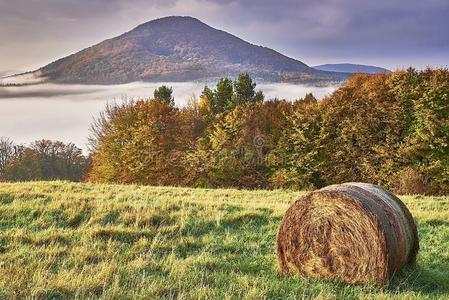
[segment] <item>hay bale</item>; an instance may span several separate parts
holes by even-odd
[[[280,271],[286,274],[300,273],[309,277],[319,277],[351,283],[374,283],[382,286],[388,279],[392,275],[404,266],[415,262],[419,244],[416,226],[410,213],[402,201],[390,192],[378,186],[362,183],[347,183],[338,185],[332,185],[311,193],[298,199],[287,211],[284,216],[277,237],[277,254]]]

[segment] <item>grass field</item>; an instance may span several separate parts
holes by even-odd
[[[282,216],[289,204],[300,193],[288,191],[248,191],[81,184],[62,182],[38,182],[32,183],[0,184],[0,298],[97,298],[196,299],[287,299],[310,298],[335,299],[358,298],[406,299],[423,298],[449,299],[449,197],[431,197],[413,196],[401,197],[410,209],[418,224],[421,246],[416,269],[403,272],[382,289],[369,286],[354,286],[296,277],[279,276],[277,272],[275,252],[275,237]]]

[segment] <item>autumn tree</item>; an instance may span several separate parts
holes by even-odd
[[[272,186],[278,188],[311,189],[323,186],[324,184],[320,169],[323,162],[322,155],[321,139],[320,139],[322,119],[321,114],[321,106],[312,94],[308,94],[302,99],[296,101],[293,105],[291,114],[287,115],[285,128],[280,134],[279,142],[271,153],[269,162],[272,169],[273,173],[270,179]]]
[[[285,115],[289,113],[292,104],[285,101],[267,101],[269,102],[246,103],[238,106],[231,112],[219,120],[205,132],[205,137],[201,139],[196,151],[189,156],[192,180],[192,185],[198,186],[221,187],[232,186],[236,187],[255,188],[267,187],[271,171],[266,161],[269,153],[274,148],[285,125]]]
[[[0,173],[2,173],[8,162],[12,159],[15,154],[15,147],[13,141],[10,139],[5,137],[1,137],[0,140]]]
[[[127,102],[117,106],[109,106],[92,127],[91,145],[95,147],[93,157],[93,166],[89,177],[92,181],[107,182],[132,183],[159,185],[178,185],[183,176],[181,161],[184,154],[183,150],[188,146],[180,125],[179,110],[172,105],[157,98],[158,99],[142,100]]]
[[[204,123],[206,124],[210,124],[214,119],[215,114],[213,110],[212,103],[214,100],[214,94],[212,90],[206,85],[203,89],[198,101],[198,107],[201,112],[203,119]]]
[[[425,192],[434,194],[439,193],[445,193],[449,192],[449,71],[446,69],[428,69],[420,72],[410,69],[406,72],[401,74],[404,79],[402,81],[407,83],[401,90],[397,91],[397,95],[402,99],[409,99],[410,103],[403,101],[403,111],[407,111],[409,126],[405,133],[406,135],[405,143],[402,148],[402,152],[406,159],[404,168],[411,168],[416,171],[420,178],[426,186]],[[410,84],[413,88],[409,88]]]

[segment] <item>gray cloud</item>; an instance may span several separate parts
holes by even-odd
[[[449,57],[449,0],[381,0],[375,1],[353,0],[271,0],[164,0],[149,1],[141,0],[85,0],[0,0],[0,69],[18,69],[27,70],[36,68],[53,60],[129,30],[139,24],[155,18],[170,15],[189,15],[199,18],[210,25],[227,31],[254,43],[268,46],[311,65],[315,64],[346,61],[358,63],[375,64],[393,69],[404,66],[448,65]]]
[[[255,38],[272,46],[279,45],[288,53],[295,57],[302,58],[307,62],[311,60],[318,62],[322,59],[332,61],[339,58],[348,60],[355,59],[364,62],[385,63],[394,68],[396,64],[403,65],[416,64],[420,65],[433,64],[447,64],[449,56],[449,34],[447,30],[449,26],[449,1],[440,0],[420,1],[414,0],[370,1],[350,0],[344,1],[332,0],[310,1],[297,1],[281,0],[276,2],[256,1],[232,2],[234,10],[244,12],[244,16],[242,24],[250,24],[247,36]],[[443,56],[441,60],[433,61],[433,56]],[[238,21],[242,14],[233,17],[233,21]]]

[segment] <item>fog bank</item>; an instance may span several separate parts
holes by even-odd
[[[0,135],[9,137],[18,143],[28,143],[38,139],[49,139],[75,143],[79,147],[86,149],[87,137],[89,133],[89,127],[94,117],[102,111],[108,102],[120,102],[124,99],[151,98],[153,93],[154,89],[164,84],[173,87],[175,101],[177,106],[183,106],[188,98],[193,95],[199,96],[205,84],[198,82],[170,83],[138,83],[108,86],[96,85],[75,85],[41,84],[33,85],[0,87]],[[313,93],[317,98],[321,98],[331,93],[337,87],[317,87],[289,84],[266,83],[257,85],[257,89],[263,90],[266,99],[277,98],[291,100],[301,98],[307,93]]]

